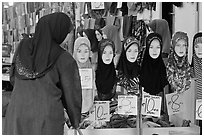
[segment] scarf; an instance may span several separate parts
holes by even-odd
[[[129,48],[132,44],[137,44],[138,46],[138,51],[139,49],[139,42],[136,38],[132,37],[128,37],[128,38],[124,40],[122,50],[121,56],[120,56],[118,64],[116,68],[118,71],[117,80],[119,85],[123,87],[127,90],[130,91],[130,90],[133,91],[138,90],[139,80],[138,81],[139,70],[139,66],[137,60],[134,62],[133,63],[127,60],[126,53]]]
[[[198,58],[198,57],[195,52],[195,45],[198,43],[202,43],[202,33],[200,33],[202,32],[198,33],[194,36],[193,41],[193,59],[192,64],[193,70],[196,78],[195,82],[196,81],[197,100],[198,99],[202,99],[202,58]]]
[[[183,39],[187,42],[187,47],[188,48],[188,41],[188,37],[186,33],[182,32],[177,32],[173,35],[172,42],[172,46],[170,50],[170,52],[167,63],[167,74],[168,80],[170,84],[173,91],[176,92],[181,93],[189,89],[190,88],[191,80],[190,81],[191,69],[188,60],[188,49],[187,50],[186,49],[186,53],[183,57],[179,57],[176,53],[174,49],[175,49],[175,46],[178,40]]]
[[[162,37],[157,33],[151,33],[147,36],[146,41],[146,47],[142,64],[141,68],[140,79],[141,86],[144,87],[144,91],[152,95],[156,95],[161,92],[163,91],[163,89],[168,83],[166,76],[166,68],[164,64],[163,60],[161,56],[162,48]],[[155,39],[159,40],[161,48],[160,54],[159,54],[158,58],[154,59],[149,55],[149,50],[151,42]]]
[[[161,35],[162,37],[163,44],[163,48],[162,52],[164,53],[168,53],[169,55],[171,44],[171,36],[168,23],[165,19],[156,19],[154,20],[147,25],[155,32]]]
[[[76,61],[79,68],[92,68],[91,63],[89,59],[84,63],[79,62],[77,58],[77,52],[78,48],[82,45],[86,45],[89,49],[89,57],[90,55],[90,47],[91,49],[90,45],[91,45],[89,40],[87,39],[89,38],[84,37],[80,37],[76,39],[74,44],[74,48],[73,57]]]
[[[113,41],[112,41],[108,39],[103,39],[99,44],[98,60],[98,64],[96,72],[96,78],[95,83],[96,81],[96,86],[98,93],[106,94],[107,95],[111,95],[111,92],[112,94],[115,83],[116,77],[116,73],[113,61],[109,64],[105,64],[102,59],[102,56],[104,48],[109,45],[112,46],[114,52],[114,50],[115,50]]]
[[[93,52],[97,52],[98,50],[98,41],[95,34],[95,30],[93,29],[85,29],[84,32],[87,36],[91,44],[91,51]]]
[[[60,46],[60,45],[64,40],[69,32],[73,29],[73,26],[70,19],[66,14],[62,13],[58,12],[60,13],[55,13],[44,16],[40,18],[35,29],[35,33],[33,38],[24,39],[20,42],[17,53],[16,54],[16,58],[14,59],[15,67],[15,72],[16,76],[20,79],[34,79],[39,78],[43,76],[52,69],[56,61],[63,51],[63,50]]]
[[[116,54],[120,54],[121,52],[122,47],[120,38],[118,28],[116,26],[112,25],[106,25],[103,29],[102,27],[102,31],[103,31],[106,36],[107,34],[107,39],[109,39],[113,41],[115,46],[115,52]]]

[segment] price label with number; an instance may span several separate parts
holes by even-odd
[[[182,111],[183,107],[183,98],[182,94],[174,93],[170,93],[172,94],[168,94],[166,95],[166,99],[168,114],[171,115],[178,113],[180,113]]]
[[[160,96],[156,96],[144,94],[142,100],[142,104],[141,113],[144,115],[148,115],[158,117],[160,117],[161,106],[161,102],[162,98]]]
[[[118,97],[118,114],[133,115],[137,115],[137,96],[131,96],[121,95],[119,96]]]
[[[197,99],[196,102],[196,119],[198,120],[202,120],[202,99]]]
[[[93,121],[110,121],[110,110],[109,112],[110,108],[110,104],[109,106],[110,102],[108,101],[94,101],[94,105],[91,112],[90,116],[90,120]]]
[[[81,77],[81,83],[82,89],[92,89],[93,88],[92,84],[93,86],[93,76],[92,69],[79,69],[80,79]]]

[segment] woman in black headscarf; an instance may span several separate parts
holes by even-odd
[[[140,79],[141,86],[144,87],[144,91],[150,94],[151,95],[156,95],[163,91],[163,88],[168,84],[166,72],[166,68],[163,61],[161,56],[162,48],[162,37],[157,33],[151,33],[147,36],[146,41],[146,47],[144,56],[141,68]],[[154,57],[150,56],[150,49],[153,48],[152,46],[152,42],[155,40],[159,41],[159,47],[155,47],[160,49],[159,55],[156,56],[158,57]],[[153,55],[155,54],[154,52]]]
[[[81,89],[80,80],[77,64],[70,54],[61,48],[59,44],[66,44],[68,37],[68,35],[73,28],[70,18],[64,13],[52,13],[54,14],[47,15],[41,18],[37,24],[34,37],[32,38],[22,40],[15,54],[12,66],[12,70],[10,76],[14,81],[14,88],[12,92],[12,97],[7,110],[5,124],[4,134],[35,134],[39,135],[44,134],[63,134],[65,121],[64,116],[64,108],[65,108],[69,116],[71,123],[74,128],[78,128],[81,116],[82,93]]]
[[[118,64],[116,68],[118,70],[118,74],[117,76],[119,85],[126,89],[128,92],[129,93],[137,93],[139,89],[139,78],[138,80],[139,72],[139,65],[137,61],[137,58],[139,50],[139,42],[136,38],[132,37],[129,37],[125,39],[123,44],[121,56],[120,56]],[[128,57],[128,52],[129,54],[130,57]]]
[[[104,53],[105,55],[104,49],[108,46],[110,46],[112,49],[112,57],[114,54],[115,47],[114,42],[108,39],[103,39],[99,44],[98,61],[98,66],[96,72],[96,81],[95,79],[97,91],[99,100],[110,100],[114,97],[116,90],[116,73],[113,61],[113,56],[111,60],[111,58],[107,59],[109,60],[108,63],[104,62],[103,55]]]

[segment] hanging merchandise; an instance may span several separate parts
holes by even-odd
[[[104,39],[100,41],[99,45],[98,60],[98,64],[96,72],[96,86],[98,95],[98,99],[102,101],[107,100],[107,101],[112,99],[114,97],[116,90],[116,73],[113,61],[113,57],[115,49],[115,45],[113,41],[108,39]]]
[[[144,91],[150,94],[151,95],[156,95],[163,91],[165,86],[168,84],[166,72],[166,68],[162,59],[161,55],[162,47],[163,47],[162,38],[158,33],[151,33],[147,36],[146,41],[146,47],[142,64],[141,68],[140,77],[140,82],[142,87],[144,87]],[[156,49],[155,51],[152,49]]]
[[[118,27],[117,27],[114,25],[106,25],[103,29],[102,27],[102,32],[104,32],[104,33],[107,37],[107,38],[112,40],[114,42],[115,48],[115,54],[120,54],[122,49],[121,41],[119,35]]]
[[[191,80],[190,78],[191,74],[191,69],[188,60],[188,37],[186,33],[182,32],[176,32],[173,36],[172,41],[172,45],[168,59],[167,68],[167,74],[169,83],[171,86],[172,91],[178,93],[182,93],[189,89],[190,88]]]
[[[138,94],[139,92],[139,78],[138,80],[139,72],[139,65],[137,61],[137,58],[139,50],[139,42],[136,38],[132,37],[128,37],[125,41],[124,39],[122,50],[121,56],[120,56],[118,64],[116,68],[118,71],[117,79],[118,83],[118,85],[124,88],[129,92],[127,93],[131,93]]]
[[[166,53],[169,54],[171,45],[171,36],[168,23],[165,19],[156,19],[147,24],[154,32],[159,33],[162,37],[163,44],[163,48],[162,53]],[[165,56],[166,58],[168,57],[166,56]]]
[[[73,56],[77,63],[79,70],[81,79],[82,91],[82,113],[88,113],[93,104],[94,99],[93,94],[93,71],[91,63],[89,59],[89,58],[91,54],[91,45],[89,39],[85,37],[80,37],[76,39],[74,45],[74,49]]]
[[[195,35],[193,39],[193,57],[191,67],[192,65],[192,70],[196,79],[195,78],[196,86],[196,99],[202,99],[202,32],[200,32],[196,34]]]
[[[121,10],[122,14],[122,16],[128,15],[128,11],[127,2],[122,2],[122,6],[120,10]]]
[[[84,32],[83,35],[83,36],[88,38],[91,44],[91,51],[93,52],[97,52],[98,50],[98,42],[95,34],[95,30],[93,29],[86,29],[82,32]]]

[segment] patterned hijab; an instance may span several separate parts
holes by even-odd
[[[191,69],[188,60],[188,37],[186,33],[182,32],[176,32],[173,36],[172,41],[172,45],[168,59],[167,68],[167,74],[168,80],[170,84],[172,89],[175,93],[176,90],[178,93],[181,93],[189,89],[190,87],[191,80],[190,79],[191,73]],[[183,39],[185,40],[187,44],[186,53],[183,57],[179,57],[176,53],[175,50],[175,46],[178,41],[178,40]]]
[[[152,95],[156,95],[161,92],[162,92],[164,87],[168,84],[166,73],[166,68],[161,55],[162,51],[162,47],[163,43],[162,42],[162,38],[160,34],[156,33],[151,33],[147,36],[146,41],[146,47],[144,55],[144,57],[141,68],[140,77],[140,82],[142,86],[143,88],[144,86],[144,91]],[[155,39],[159,40],[161,49],[160,52],[159,56],[155,59],[152,58],[149,53],[149,49],[151,44],[154,39]]]
[[[102,59],[102,55],[105,48],[105,47],[109,45],[113,47],[113,53],[115,49],[113,41],[112,41],[108,39],[104,39],[100,41],[99,45],[98,60],[98,64],[96,72],[96,84],[97,90],[99,93],[106,94],[110,94],[112,91],[115,84],[116,78],[116,73],[113,61],[109,64],[105,64]]]
[[[196,34],[193,39],[193,55],[192,66],[195,74],[197,86],[196,85],[197,93],[197,98],[201,99],[202,97],[202,58],[198,58],[198,57],[195,52],[195,45],[198,43],[202,43],[202,33],[200,32]]]
[[[91,68],[92,66],[91,67],[91,63],[88,57],[88,60],[84,63],[82,63],[78,61],[77,56],[77,52],[78,48],[82,45],[86,45],[88,47],[89,51],[89,57],[91,55],[90,52],[91,46],[89,45],[91,45],[89,40],[87,39],[89,38],[84,37],[80,37],[76,39],[74,44],[74,48],[73,57],[76,61],[78,65],[79,68]]]
[[[63,50],[60,46],[60,45],[64,40],[69,32],[73,29],[73,26],[70,19],[66,14],[59,12],[47,15],[40,18],[35,29],[35,33],[33,38],[31,38],[23,39],[20,43],[14,60],[15,68],[15,74],[19,79],[23,79],[26,80],[39,78],[43,76],[52,69],[56,61],[63,51]]]
[[[138,53],[139,51],[139,42],[136,38],[132,37],[129,37],[124,40],[122,50],[121,56],[120,56],[118,64],[116,68],[118,71],[118,77],[117,75],[119,85],[123,87],[127,90],[137,90],[138,88],[139,81],[138,77],[139,73],[139,65],[136,59],[135,63],[134,61],[133,63],[127,60],[126,53],[129,48],[132,44],[137,44],[138,46]]]

